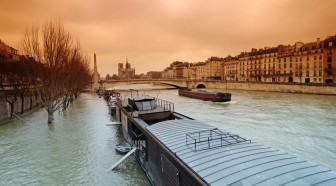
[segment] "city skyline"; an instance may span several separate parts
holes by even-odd
[[[103,78],[106,74],[118,74],[118,63],[124,63],[127,57],[129,61],[136,70],[136,74],[145,73],[149,71],[161,71],[174,61],[181,61],[194,62],[203,61],[212,56],[225,57],[229,55],[235,56],[244,51],[249,51],[253,48],[275,47],[281,44],[288,45],[297,42],[310,42],[319,38],[323,39],[336,33],[336,25],[332,23],[336,16],[336,12],[332,10],[336,3],[324,0],[320,1],[287,0],[279,1],[269,1],[265,0],[249,1],[240,0],[236,1],[211,1],[211,3],[204,1],[187,0],[183,1],[171,0],[95,1],[88,3],[78,0],[69,2],[64,0],[50,1],[33,0],[28,2],[17,0],[0,2],[0,17],[4,26],[0,31],[0,39],[7,44],[19,50],[18,45],[23,34],[25,28],[52,18],[60,18],[67,30],[82,43],[83,48],[90,58],[91,67],[93,70],[93,53],[97,54],[98,71]]]

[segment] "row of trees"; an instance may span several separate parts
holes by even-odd
[[[11,63],[5,62],[0,64],[7,67],[0,71],[1,75],[2,89],[9,94],[15,95],[19,95],[19,90],[25,91],[29,95],[35,95],[40,97],[43,105],[48,114],[48,123],[53,122],[53,113],[63,107],[87,85],[91,82],[91,72],[89,67],[88,58],[84,53],[79,42],[73,39],[69,32],[65,31],[64,27],[59,20],[55,21],[46,21],[41,28],[35,26],[26,29],[25,33],[21,41],[20,49],[25,56],[22,56],[19,61]],[[13,100],[6,99],[8,103],[13,102],[16,98],[12,95]]]

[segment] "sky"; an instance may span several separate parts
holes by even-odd
[[[138,75],[150,71],[161,71],[174,61],[193,62],[201,62],[212,56],[225,57],[229,55],[234,56],[244,51],[249,51],[253,48],[275,47],[281,44],[286,45],[298,42],[312,42],[319,38],[323,39],[336,34],[336,0],[0,0],[0,39],[7,44],[17,49],[26,27],[30,27],[37,24],[41,25],[48,19],[60,19],[66,30],[70,32],[74,38],[80,41],[84,50],[90,58],[91,67],[93,67],[93,56],[96,52],[98,71],[103,78],[107,74],[117,74],[117,63],[125,63],[127,59]]]

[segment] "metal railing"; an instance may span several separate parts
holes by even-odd
[[[223,132],[217,128],[213,128],[215,129],[205,130],[199,131],[186,134],[186,142],[187,146],[192,145],[194,149],[195,153],[198,150],[203,150],[225,146],[239,143],[244,142],[250,142],[251,144],[251,140],[248,140],[239,136],[239,135],[232,134],[228,132]]]
[[[155,100],[155,105],[160,106],[165,109],[163,110],[165,111],[173,111],[174,113],[174,103],[164,100],[157,98]]]

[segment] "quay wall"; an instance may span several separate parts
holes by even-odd
[[[4,121],[5,120],[10,119],[10,107],[9,102],[8,104],[4,95],[0,95],[0,121]],[[27,113],[32,109],[36,108],[41,107],[41,100],[34,97],[33,96],[32,103],[32,108],[30,108],[30,100],[29,96],[26,96],[24,99],[24,106],[23,104],[24,109],[24,113]],[[21,105],[22,101],[20,97],[18,97],[16,102],[14,104],[14,113],[18,115],[22,114],[21,113]]]
[[[245,90],[264,91],[275,92],[296,93],[316,94],[327,95],[336,95],[336,86],[321,85],[317,85],[291,84],[282,84],[260,83],[255,83],[227,82],[211,82],[207,83],[206,82],[206,87],[209,88],[232,89],[230,90]]]

